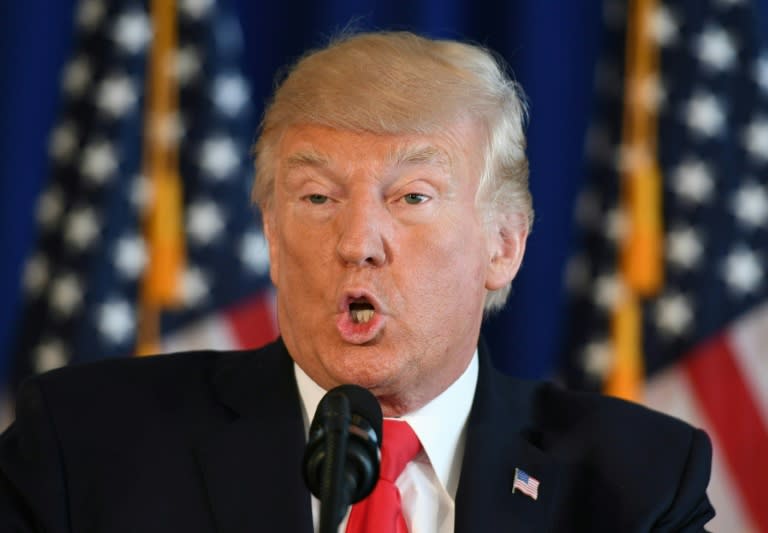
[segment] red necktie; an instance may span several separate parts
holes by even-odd
[[[346,533],[409,533],[402,513],[401,496],[395,482],[407,464],[414,458],[421,448],[419,440],[408,423],[396,420],[384,419],[383,430],[380,472],[379,480],[371,494],[363,500],[352,506],[347,526]]]

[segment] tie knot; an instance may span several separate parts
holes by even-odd
[[[407,422],[389,419],[385,419],[383,423],[382,454],[380,477],[393,482],[397,479],[407,464],[414,458],[421,448],[421,443],[412,428]]]

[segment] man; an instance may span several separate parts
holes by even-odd
[[[303,58],[281,84],[267,110],[255,151],[257,172],[253,196],[261,209],[268,242],[281,340],[261,350],[239,353],[200,352],[104,363],[57,371],[31,380],[19,395],[17,420],[0,441],[0,531],[102,532],[145,531],[311,531],[319,509],[301,480],[301,460],[309,422],[324,391],[345,383],[359,384],[375,394],[386,417],[407,421],[417,438],[414,457],[394,481],[403,526],[414,532],[581,531],[700,531],[714,513],[705,494],[711,451],[706,435],[678,421],[623,402],[503,377],[491,368],[488,354],[478,344],[482,314],[502,306],[521,262],[532,218],[523,135],[524,109],[515,87],[488,52],[472,45],[424,39],[406,32],[351,35]],[[356,506],[345,520],[354,529]]]

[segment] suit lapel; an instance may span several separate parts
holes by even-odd
[[[558,498],[558,489],[563,468],[534,444],[535,433],[529,422],[532,415],[534,393],[530,385],[501,376],[491,367],[490,358],[481,344],[480,369],[475,397],[467,424],[466,444],[456,502],[456,532],[491,531],[539,532],[551,529],[553,502]],[[536,500],[519,491],[512,492],[516,467],[539,481],[538,496]]]
[[[220,533],[234,533],[272,530],[279,531],[312,532],[310,495],[302,480],[301,463],[305,442],[304,422],[291,360],[281,341],[250,353],[237,353],[222,361],[216,371],[213,386],[220,400],[231,411],[227,421],[209,431],[201,441],[198,453],[216,525]]]

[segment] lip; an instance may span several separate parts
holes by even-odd
[[[381,302],[371,293],[364,289],[348,289],[343,291],[338,301],[336,325],[338,332],[343,340],[351,344],[361,345],[372,341],[380,334],[384,327],[385,323],[385,318]],[[360,298],[365,298],[373,307],[374,311],[374,315],[371,320],[362,324],[353,322],[350,315],[349,308],[350,303]]]

